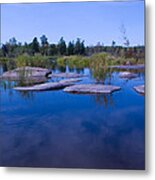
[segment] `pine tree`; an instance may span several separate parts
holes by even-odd
[[[81,47],[80,38],[77,38],[77,42],[76,40],[74,51],[76,55],[80,55]]]
[[[44,35],[43,34],[40,38],[42,47],[41,46],[41,51],[42,55],[48,55],[48,46],[49,42],[48,44],[48,38]]]
[[[73,55],[74,53],[74,42],[72,42],[70,41],[68,45],[67,54],[69,55]]]
[[[66,44],[64,39],[62,38],[64,37],[61,37],[59,42],[58,45],[58,50],[60,55],[65,55],[66,53]]]
[[[36,37],[35,37],[32,42],[31,45],[31,46],[33,53],[38,53],[39,51],[39,43]]]

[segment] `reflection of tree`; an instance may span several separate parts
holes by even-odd
[[[66,66],[66,70],[69,70],[67,71],[73,73],[75,70],[75,68],[72,68],[68,66]]]
[[[108,83],[110,86],[112,77],[113,70],[109,68],[107,73]]]
[[[77,70],[76,68],[76,73],[78,73],[81,74],[79,73],[84,74],[84,68],[78,68]]]
[[[12,89],[13,87],[13,83],[9,81],[1,80],[0,81],[0,99],[1,97],[0,101],[3,97],[2,94],[3,91],[7,92],[10,99],[10,101],[13,94],[13,89]]]
[[[57,69],[61,72],[65,72],[66,71],[66,67],[58,66]]]
[[[95,98],[96,104],[102,105],[101,106],[103,105],[105,108],[108,108],[108,106],[113,106],[114,104],[112,94],[96,94],[98,95],[93,95],[94,100]]]
[[[63,67],[61,66],[57,66],[57,70],[60,72],[74,73],[78,73],[81,74],[79,73],[83,74],[84,72],[84,68],[79,68],[71,67],[67,65]]]
[[[0,82],[0,86],[4,91],[9,90],[11,90],[13,87],[13,83],[10,81],[1,80]]]
[[[33,100],[34,98],[34,93],[29,91],[19,91],[20,96],[24,99],[29,100]]]
[[[8,92],[9,99],[10,98],[11,98],[13,94],[13,88],[16,83],[19,84],[16,82],[17,83],[10,81],[3,81],[5,80],[2,81],[1,79],[0,84],[0,96],[2,96],[2,92],[1,94],[2,91]],[[33,92],[23,92],[25,91],[21,92],[23,91],[19,92],[19,94],[20,94],[22,98],[27,99],[31,99],[31,101],[34,97],[34,96]]]

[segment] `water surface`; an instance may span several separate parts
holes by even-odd
[[[144,97],[133,90],[133,86],[144,84],[144,74],[140,72],[138,78],[130,80],[120,79],[117,72],[113,72],[110,79],[107,77],[105,81],[106,84],[110,83],[116,85],[121,86],[121,90],[109,95],[95,95],[71,94],[63,92],[63,90],[59,90],[40,92],[34,92],[24,93],[13,90],[14,82],[0,81],[0,166],[14,166],[47,167],[82,168],[139,169],[144,169]],[[88,68],[78,72],[89,75],[78,83],[96,83]],[[0,65],[0,74],[4,69]]]

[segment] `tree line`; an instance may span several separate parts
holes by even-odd
[[[2,45],[1,49],[1,53],[0,55],[6,57],[15,57],[17,56],[25,53],[26,54],[33,56],[36,54],[40,54],[44,56],[64,55],[85,55],[85,49],[84,40],[82,40],[82,42],[80,38],[77,38],[76,42],[72,41],[71,41],[67,44],[62,36],[57,44],[52,43],[51,45],[48,41],[48,38],[44,35],[43,34],[40,38],[40,44],[37,37],[34,37],[31,43],[29,43],[29,44],[25,42],[23,46],[21,43],[17,43],[17,39],[16,41],[15,37],[11,38],[7,43]]]
[[[37,37],[33,38],[32,42],[28,43],[25,42],[22,46],[22,43],[18,42],[17,41],[15,37],[11,38],[7,43],[1,45],[0,52],[0,57],[8,57],[12,58],[17,57],[17,56],[27,54],[25,55],[33,56],[37,54],[44,56],[62,56],[67,55],[65,56],[75,55],[90,56],[95,53],[105,52],[117,57],[134,58],[144,58],[145,54],[145,50],[144,46],[141,46],[129,47],[129,42],[124,45],[126,46],[118,46],[114,40],[112,41],[111,46],[105,46],[104,44],[98,43],[96,45],[90,46],[85,46],[84,41],[79,38],[76,39],[76,41],[71,41],[68,43],[66,43],[63,37],[61,37],[57,44],[51,43],[48,42],[48,39],[45,34],[40,37],[40,44]]]

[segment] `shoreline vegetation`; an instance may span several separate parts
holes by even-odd
[[[111,70],[109,67],[123,65],[128,65],[126,66],[145,64],[145,46],[137,46],[133,47],[129,46],[129,41],[122,46],[117,46],[115,41],[112,41],[111,46],[106,46],[103,44],[99,43],[93,46],[85,46],[84,41],[78,38],[75,42],[71,41],[67,44],[62,36],[57,44],[49,44],[48,39],[45,35],[40,36],[41,43],[39,43],[37,37],[33,38],[32,42],[28,44],[28,43],[21,44],[13,37],[7,43],[2,45],[0,49],[0,63],[5,65],[6,71],[12,70],[21,67],[27,67],[25,66],[33,67],[37,67],[46,68],[52,70],[59,68],[61,72],[65,72],[67,67],[72,70],[75,69],[79,70],[85,68],[89,68],[92,73],[93,77],[99,82],[104,80]]]
[[[17,41],[14,37],[10,39],[7,43],[1,45],[0,52],[0,63],[7,63],[8,69],[12,69],[18,67],[27,66],[52,68],[57,66],[64,68],[67,64],[69,68],[81,68],[90,67],[88,68],[95,67],[99,67],[114,65],[129,65],[144,64],[145,52],[145,46],[135,46],[133,47],[129,46],[129,42],[124,44],[124,46],[118,46],[114,40],[110,46],[106,46],[100,42],[93,46],[85,46],[84,41],[79,38],[75,41],[71,41],[67,44],[62,36],[57,44],[49,44],[48,39],[44,34],[40,38],[40,44],[36,36],[34,37],[31,43],[25,43],[23,44]]]

